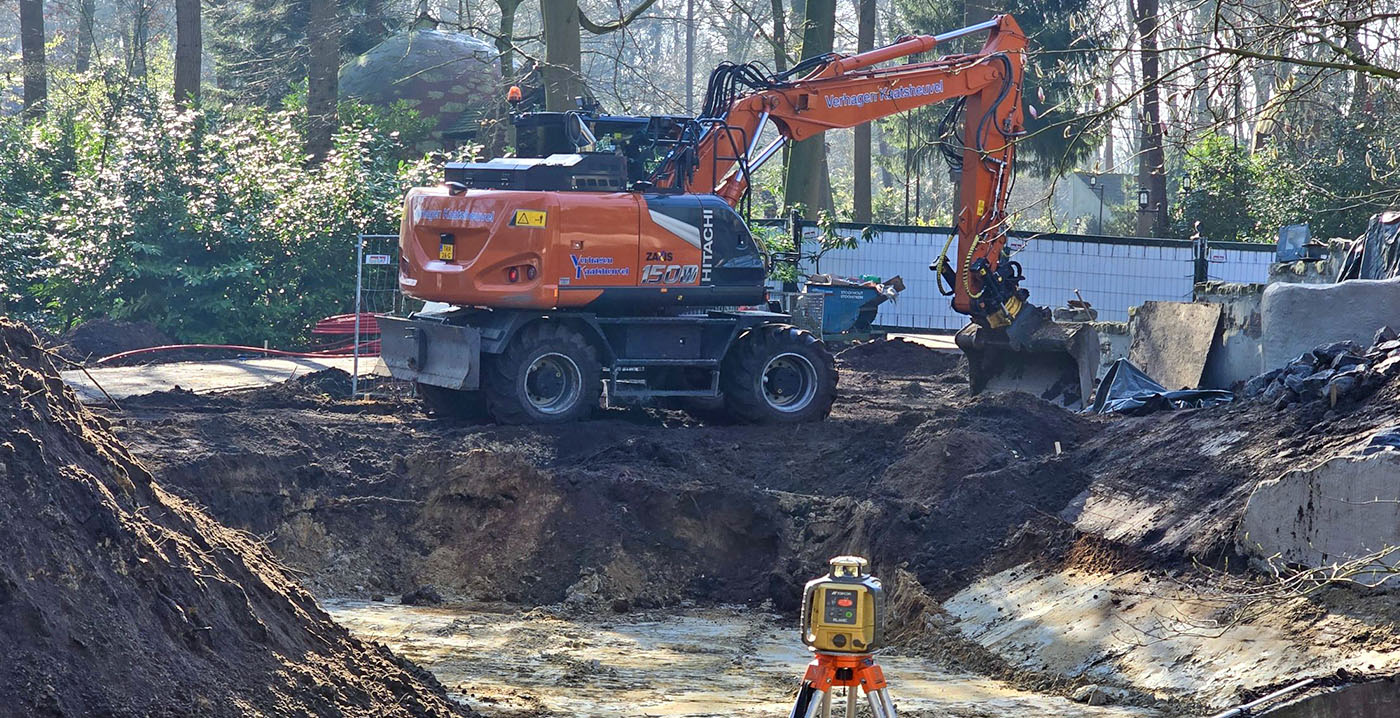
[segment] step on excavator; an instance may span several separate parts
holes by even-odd
[[[712,72],[700,117],[605,115],[581,101],[574,112],[513,112],[518,157],[446,165],[441,185],[411,189],[403,205],[398,282],[403,292],[428,303],[408,319],[380,319],[383,359],[394,377],[415,382],[430,412],[447,415],[487,413],[503,423],[553,423],[581,419],[597,407],[602,393],[610,404],[664,396],[747,423],[795,423],[822,419],[830,413],[838,382],[833,357],[820,339],[794,325],[766,296],[771,257],[747,226],[750,177],[785,144],[939,102],[953,101],[948,123],[965,118],[950,158],[961,164],[960,210],[944,253],[931,266],[955,309],[971,319],[956,341],[970,359],[973,389],[1024,388],[1071,403],[1086,401],[1099,349],[1090,329],[1049,323],[1045,310],[1029,304],[1020,265],[1005,256],[1007,198],[1012,184],[1015,143],[1022,134],[1022,76],[1027,38],[1010,15],[937,36],[918,35],[857,55],[823,54],[775,75],[754,64],[723,63]],[[982,50],[895,65],[958,37],[988,32]]]

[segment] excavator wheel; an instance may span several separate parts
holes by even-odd
[[[837,374],[833,357],[821,341],[807,331],[786,325],[765,325],[751,330],[738,339],[727,355],[722,365],[720,382],[726,408],[737,419],[751,423],[778,424],[817,421],[829,415],[836,394]]]
[[[517,334],[502,354],[484,357],[482,387],[490,413],[499,422],[508,424],[561,423],[586,418],[598,405],[601,392],[601,369],[595,348],[580,334],[566,325],[546,322],[528,326]]]
[[[419,397],[428,413],[436,417],[480,420],[486,417],[484,396],[478,391],[464,391],[445,388],[421,383],[416,383],[416,390]]]

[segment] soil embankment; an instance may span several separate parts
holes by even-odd
[[[362,642],[332,620],[251,535],[221,525],[180,497],[167,493],[109,431],[109,423],[80,406],[28,329],[0,317],[0,540],[7,557],[0,565],[0,651],[6,658],[0,673],[0,705],[17,716],[269,716],[302,715],[454,716],[468,713],[448,701],[434,678],[378,646]]]

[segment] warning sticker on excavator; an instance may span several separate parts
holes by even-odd
[[[530,227],[545,227],[547,212],[538,210],[516,210],[511,222],[511,226]]]
[[[979,198],[977,206],[977,216],[981,218],[985,212],[986,205],[985,200]]]

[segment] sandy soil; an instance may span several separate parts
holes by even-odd
[[[792,619],[758,609],[730,606],[642,612],[619,616],[574,616],[542,610],[523,611],[507,606],[408,607],[384,602],[330,601],[326,607],[337,620],[357,634],[377,640],[435,673],[453,692],[485,715],[513,718],[586,715],[600,718],[744,716],[780,716],[790,711],[801,673],[811,656],[800,644]],[[1088,707],[1065,699],[1018,690],[1001,682],[949,669],[944,663],[920,656],[882,654],[879,658],[901,716],[916,718],[981,718],[1023,716],[1043,718],[1146,718],[1160,715],[1146,708]]]

